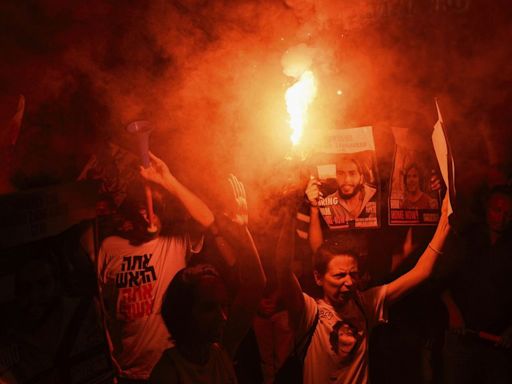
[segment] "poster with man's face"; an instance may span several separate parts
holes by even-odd
[[[333,230],[359,228],[374,228],[379,226],[379,195],[377,171],[375,156],[375,149],[372,126],[355,128],[330,130],[326,132],[314,158],[316,176],[321,184],[319,186],[322,197],[318,201],[319,210],[327,226]]]

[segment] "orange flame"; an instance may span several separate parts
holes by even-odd
[[[316,95],[317,89],[316,79],[311,71],[305,71],[301,76],[297,82],[287,89],[285,96],[287,110],[290,116],[289,124],[293,132],[290,137],[291,141],[294,146],[298,145],[302,136],[304,127],[307,121],[307,112],[309,107]]]

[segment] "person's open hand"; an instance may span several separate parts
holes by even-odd
[[[236,223],[245,227],[248,223],[248,209],[245,189],[243,184],[239,181],[235,175],[230,174],[228,180],[231,186],[233,192],[234,200],[234,209],[232,212],[231,219]]]

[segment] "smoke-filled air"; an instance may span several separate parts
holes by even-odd
[[[201,195],[221,200],[228,173],[236,174],[246,185],[253,209],[295,183],[295,174],[318,130],[373,125],[380,159],[385,163],[392,155],[391,126],[408,126],[429,135],[436,118],[435,96],[443,110],[459,171],[458,183],[470,183],[491,164],[510,165],[511,117],[510,113],[512,66],[510,8],[506,1],[460,0],[172,0],[107,2],[103,1],[73,2],[59,0],[5,1],[1,4],[0,116],[3,160],[2,191],[6,192],[76,180],[89,160],[107,142],[133,151],[133,139],[124,128],[134,120],[149,120],[153,127],[150,138],[150,149],[167,161],[172,171]],[[308,98],[290,102],[294,87],[308,87]],[[298,104],[304,115],[290,113]]]

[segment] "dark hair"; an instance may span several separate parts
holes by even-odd
[[[354,163],[359,173],[364,176],[364,173],[362,165],[359,160],[354,157],[350,156],[344,156],[339,159],[338,163],[343,161],[350,162]]]
[[[411,169],[416,169],[418,174],[419,182],[419,186],[421,191],[425,191],[425,181],[424,172],[422,168],[423,167],[420,167],[418,163],[413,162],[406,166],[404,170],[403,177],[403,183],[405,188],[407,189],[407,180],[408,174]]]
[[[126,192],[126,196],[119,208],[119,212],[124,218],[129,220],[136,227],[145,228],[147,225],[144,220],[140,214],[140,207],[146,207],[146,199],[144,185],[140,180],[136,179],[137,180],[132,181],[128,187]]]
[[[186,338],[195,330],[190,327],[192,309],[200,297],[199,287],[202,282],[211,281],[224,285],[223,281],[214,267],[208,264],[198,264],[198,265],[181,269],[174,277],[168,287],[165,293],[162,304],[161,313],[163,320],[173,339],[178,343]]]
[[[357,248],[353,242],[347,237],[346,241],[342,242],[334,240],[328,240],[323,243],[317,251],[314,256],[314,270],[321,275],[324,275],[326,273],[328,264],[334,257],[342,255],[348,256],[352,257],[359,265],[359,252]]]
[[[365,183],[372,185],[376,183],[375,177],[372,173],[371,168],[364,159],[353,155],[346,155],[336,160],[336,167],[342,161],[352,162],[356,166],[358,173],[362,176]]]

